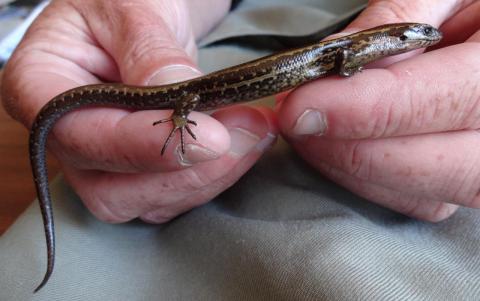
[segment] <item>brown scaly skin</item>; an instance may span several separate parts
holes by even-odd
[[[75,109],[88,106],[110,106],[138,110],[171,109],[175,110],[171,118],[154,122],[154,125],[171,121],[174,126],[161,152],[163,154],[172,136],[179,129],[181,133],[182,152],[184,149],[184,131],[195,137],[188,125],[196,123],[187,119],[188,115],[192,110],[205,111],[240,102],[246,102],[285,91],[312,80],[334,74],[350,76],[360,71],[365,64],[385,57],[436,44],[443,36],[438,30],[427,24],[409,23],[399,23],[380,26],[343,37],[326,41],[276,54],[222,70],[197,78],[179,83],[161,86],[143,87],[128,86],[120,84],[102,84],[82,86],[65,92],[55,97],[44,106],[37,116],[30,133],[30,155],[32,170],[42,215],[46,237],[48,262],[45,276],[35,292],[41,289],[47,282],[53,272],[55,246],[53,217],[45,157],[45,149],[49,131],[62,116]]]

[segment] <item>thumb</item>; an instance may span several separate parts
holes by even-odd
[[[440,1],[434,0],[414,0],[410,1],[398,0],[371,0],[365,10],[353,21],[348,25],[340,35],[349,34],[384,24],[393,23],[411,22],[426,23],[438,27],[446,20],[476,0],[465,0],[467,1],[451,0]],[[397,62],[415,56],[425,50],[421,49],[395,56],[382,59],[369,65],[369,67],[385,67]]]
[[[414,0],[410,1],[398,0],[371,0],[365,10],[347,27],[347,31],[362,29],[388,23],[411,22],[428,23],[437,26],[450,17],[454,15],[460,10],[476,0],[458,1],[460,0],[446,0],[442,1],[432,0]]]
[[[121,78],[123,83],[138,85],[159,85],[188,79],[201,75],[195,66],[196,54],[196,47],[194,35],[190,21],[188,9],[184,1],[173,0],[159,1],[143,1],[136,0],[127,2],[119,1],[103,1],[103,9],[92,12],[99,15],[91,20],[99,20],[98,24],[93,24],[92,29],[100,44],[107,50],[117,63]]]

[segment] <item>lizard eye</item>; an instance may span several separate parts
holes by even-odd
[[[428,36],[432,34],[432,28],[428,27],[427,27],[423,29],[424,33],[424,34]]]
[[[405,35],[402,35],[398,38],[402,41],[405,41],[409,38]]]

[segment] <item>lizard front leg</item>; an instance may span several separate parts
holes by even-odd
[[[337,67],[339,75],[345,77],[349,77],[363,70],[363,65],[361,61],[359,56],[354,53],[351,49],[342,49],[339,53],[337,59]]]

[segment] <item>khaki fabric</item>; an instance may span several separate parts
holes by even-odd
[[[0,300],[480,300],[480,216],[477,210],[462,209],[451,218],[438,224],[424,223],[384,209],[358,197],[324,178],[298,158],[285,142],[279,142],[260,162],[231,188],[206,205],[195,209],[164,225],[151,225],[136,221],[118,225],[105,224],[95,219],[60,177],[52,184],[57,233],[57,259],[55,272],[47,286],[34,296],[31,292],[43,276],[46,264],[44,235],[38,205],[31,206],[0,240]],[[242,62],[265,53],[231,43],[206,46],[233,36],[264,34],[293,35],[311,34],[363,8],[364,1],[252,1],[244,0],[202,44],[199,60],[206,71]]]

